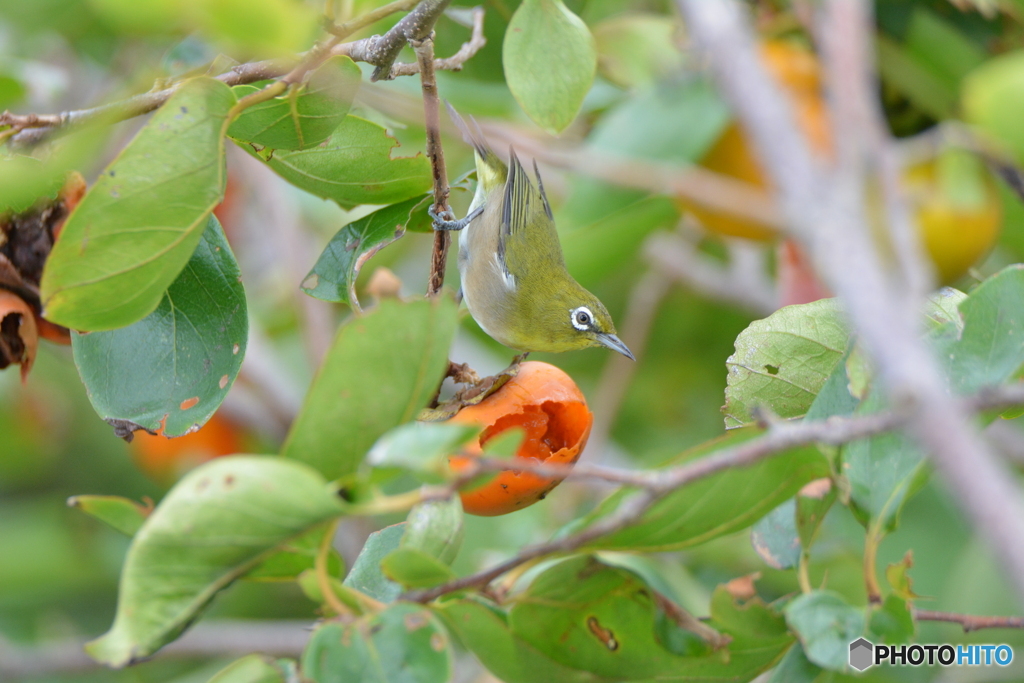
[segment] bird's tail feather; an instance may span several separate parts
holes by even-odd
[[[480,183],[488,189],[504,183],[508,175],[508,166],[496,154],[488,144],[479,125],[473,117],[469,116],[469,123],[463,119],[449,102],[445,101],[446,106],[450,117],[458,129],[465,142],[474,148],[478,162],[478,174]]]

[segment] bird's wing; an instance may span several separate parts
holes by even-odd
[[[506,272],[517,278],[523,276],[529,267],[540,267],[562,265],[562,254],[551,211],[538,173],[536,187],[516,156],[514,149],[510,149],[510,162],[503,200],[498,245],[498,260]]]

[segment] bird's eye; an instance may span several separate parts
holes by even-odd
[[[579,307],[572,312],[572,323],[575,328],[581,331],[585,331],[591,327],[593,319],[592,313],[585,307]]]

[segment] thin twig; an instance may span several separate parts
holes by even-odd
[[[486,45],[486,38],[484,32],[484,22],[485,14],[482,7],[477,7],[472,9],[473,23],[470,41],[465,42],[455,54],[447,58],[435,58],[433,62],[433,68],[437,70],[460,71],[466,62],[470,59]],[[392,67],[390,79],[402,76],[414,75],[421,72],[420,62],[414,63],[397,63]]]
[[[914,609],[913,614],[916,621],[939,621],[960,624],[964,632],[969,632],[982,629],[995,628],[1018,629],[1024,628],[1024,617],[980,616],[946,612]]]
[[[396,1],[375,9],[365,14],[340,24],[327,26],[326,30],[339,39],[343,39],[362,29],[375,23],[398,11],[407,11],[415,7],[419,0],[396,0]]]
[[[652,234],[646,241],[642,250],[645,258],[661,272],[700,294],[719,300],[735,304],[759,316],[766,316],[778,309],[778,296],[775,288],[765,275],[763,263],[752,263],[750,256],[762,256],[742,247],[730,248],[732,258],[727,266],[722,266],[700,252],[681,235],[660,232]]]
[[[426,152],[431,164],[433,179],[434,212],[441,214],[449,209],[447,200],[450,192],[441,138],[440,127],[439,100],[434,69],[434,54],[432,38],[428,37],[412,43],[416,54],[420,71],[426,136]],[[450,237],[448,232],[443,230],[435,230],[430,272],[426,296],[436,296],[443,287]]]
[[[419,5],[382,36],[374,36],[349,44],[344,53],[356,61],[362,61],[375,65],[375,69],[371,76],[371,81],[392,79],[392,68],[400,52],[407,43],[422,41],[430,37],[436,22],[452,0],[423,0]]]
[[[697,205],[740,218],[751,220],[785,233],[787,227],[777,203],[771,195],[762,188],[697,166],[684,166],[647,159],[634,159],[549,138],[539,138],[506,124],[481,118],[478,122],[486,139],[498,150],[512,144],[522,156],[531,157],[548,166],[578,173],[616,185],[682,198]],[[397,119],[412,122],[418,121],[422,114],[419,99],[393,89],[368,85],[361,88],[357,96],[358,100]],[[443,122],[445,132],[455,134],[454,125]]]
[[[199,623],[178,640],[164,647],[155,658],[161,660],[203,657],[236,657],[256,652],[274,656],[297,657],[304,651],[314,624],[310,621],[254,621],[212,620]],[[7,681],[38,678],[60,673],[96,669],[101,666],[83,651],[85,641],[76,639],[30,646],[16,646],[0,637],[0,680]]]

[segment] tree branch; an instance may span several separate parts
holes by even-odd
[[[213,77],[231,86],[284,77],[287,85],[300,81],[305,72],[292,73],[315,53],[316,64],[333,55],[347,55],[355,61],[365,61],[376,65],[385,63],[387,56],[375,47],[379,44],[398,45],[397,52],[386,65],[391,70],[387,79],[419,73],[419,64],[393,64],[394,59],[409,39],[408,32],[418,27],[430,16],[435,22],[449,0],[442,2],[440,8],[430,0],[424,2],[384,35],[347,43],[337,43],[341,38],[395,12],[416,6],[414,0],[399,0],[350,21],[327,29],[335,37],[325,43],[323,47],[295,57],[247,63],[235,66],[229,71]],[[13,148],[29,148],[53,137],[68,134],[89,126],[115,123],[149,113],[163,105],[181,86],[180,82],[157,89],[120,101],[82,110],[72,110],[54,114],[16,114],[6,111],[0,115],[0,127],[9,125],[11,129],[0,134],[9,136],[8,144]],[[475,8],[472,38],[452,57],[434,60],[435,69],[458,70],[487,43],[483,33],[483,9]]]
[[[593,479],[638,488],[639,492],[624,500],[614,512],[578,533],[527,548],[508,560],[490,568],[431,589],[405,592],[400,598],[416,602],[427,602],[443,595],[466,589],[484,586],[503,574],[529,561],[549,555],[570,553],[600,538],[613,534],[638,522],[652,505],[668,494],[691,483],[728,469],[747,466],[798,447],[816,443],[836,446],[903,427],[915,418],[913,411],[904,409],[847,417],[836,417],[814,422],[767,419],[768,432],[755,438],[677,467],[658,470],[634,471],[582,464],[573,467],[515,460],[511,468],[509,460],[482,458],[477,462],[480,469],[491,471],[510,469],[529,472],[543,477]],[[971,412],[1004,408],[1024,404],[1024,381],[1014,384],[986,389],[967,399],[958,399],[956,404]]]
[[[916,621],[937,621],[955,623],[961,625],[965,633],[977,630],[991,628],[1024,629],[1024,617],[979,616],[937,611],[922,610],[914,609],[913,614]]]
[[[833,0],[825,5],[832,19],[823,35],[827,59],[834,130],[843,131],[837,138],[838,162],[830,165],[815,157],[796,126],[790,103],[766,72],[755,51],[755,39],[736,1],[677,0],[694,40],[707,52],[714,75],[739,115],[778,191],[791,231],[807,249],[820,276],[843,301],[853,325],[878,369],[880,380],[893,405],[907,405],[914,415],[906,429],[922,444],[977,531],[987,541],[1019,595],[1024,596],[1024,502],[1006,466],[994,458],[946,388],[935,359],[918,331],[918,303],[911,277],[899,270],[903,260],[884,259],[878,251],[864,210],[866,175],[885,161],[878,158],[878,121],[859,113],[876,96],[867,61],[868,6],[858,0]],[[899,201],[888,201],[889,225],[900,226],[901,216],[892,214]]]
[[[435,24],[452,0],[423,0],[417,7],[382,36],[375,36],[349,44],[345,53],[354,60],[366,62],[376,66],[370,80],[375,81],[382,79],[387,80],[392,79],[392,68],[403,47],[413,41],[423,41],[431,35]]]
[[[700,294],[737,305],[757,315],[766,316],[778,309],[778,296],[774,286],[765,275],[763,264],[751,263],[749,246],[730,243],[732,258],[727,266],[723,266],[702,255],[683,237],[669,233],[654,233],[646,241],[643,247],[643,254],[648,261],[661,272]]]
[[[434,70],[434,54],[432,37],[413,42],[420,71],[424,110],[424,120],[426,135],[426,152],[431,164],[433,180],[433,209],[438,214],[448,210],[449,187],[440,130],[439,100]],[[426,296],[435,296],[440,292],[443,286],[447,256],[451,235],[445,230],[435,230],[430,272]]]

